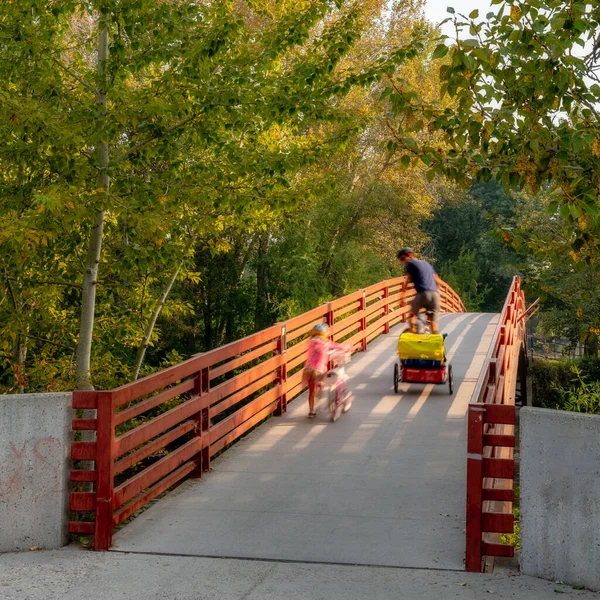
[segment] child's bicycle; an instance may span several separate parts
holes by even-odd
[[[332,368],[325,375],[322,391],[322,395],[326,400],[331,416],[333,422],[337,421],[341,415],[349,410],[352,404],[352,395],[348,387],[347,382],[348,378],[344,366],[350,359],[351,353],[347,351],[334,351],[331,356]]]

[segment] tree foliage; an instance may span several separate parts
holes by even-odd
[[[597,32],[600,19],[600,5],[596,2],[565,2],[538,0],[523,2],[493,1],[498,10],[482,17],[476,9],[466,16],[449,9],[457,35],[453,41],[442,39],[432,55],[445,63],[440,67],[441,95],[452,99],[453,105],[445,108],[442,101],[426,102],[412,89],[391,97],[397,118],[412,115],[417,122],[413,129],[397,124],[397,136],[402,136],[406,147],[422,158],[432,175],[443,174],[462,182],[495,179],[509,188],[526,190],[535,195],[545,183],[551,185],[554,195],[549,207],[551,213],[559,212],[575,231],[570,244],[589,264],[597,265],[597,238],[599,223],[600,128],[598,106],[600,91]],[[414,133],[426,125],[443,135],[443,144],[422,143]]]
[[[107,387],[136,376],[136,356],[158,342],[161,321],[156,312],[187,322],[203,314],[205,348],[236,332],[236,314],[214,324],[210,305],[223,298],[223,280],[247,283],[249,271],[267,263],[255,250],[281,232],[281,219],[306,208],[306,199],[341,183],[337,177],[330,181],[316,165],[327,165],[361,138],[372,116],[357,109],[351,100],[378,88],[381,80],[417,54],[423,37],[418,20],[406,21],[416,1],[399,2],[394,9],[398,34],[379,47],[374,42],[392,31],[383,16],[388,4],[381,1],[241,2],[156,2],[135,0],[46,3],[29,0],[0,7],[0,73],[4,84],[0,92],[0,203],[0,250],[3,291],[0,301],[1,346],[7,389],[43,389],[72,388],[79,368],[79,383]],[[221,259],[231,267],[230,277],[208,281]],[[91,317],[92,347],[82,347],[84,320]],[[202,288],[205,306],[184,290]],[[262,317],[253,316],[255,326],[274,317],[268,306]],[[264,285],[255,298],[266,298]],[[316,182],[305,183],[317,170]],[[87,354],[89,371],[81,363]]]

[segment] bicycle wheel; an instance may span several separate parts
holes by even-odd
[[[337,407],[336,397],[337,393],[336,386],[330,386],[328,392],[328,405],[330,412],[331,420],[335,422],[337,419],[336,415]]]

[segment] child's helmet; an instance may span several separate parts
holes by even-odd
[[[327,324],[325,323],[320,323],[315,325],[314,325],[310,332],[311,337],[312,336],[319,336],[324,337],[328,335],[329,333],[329,328]]]

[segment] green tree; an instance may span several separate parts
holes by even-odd
[[[37,296],[47,318],[35,335],[43,346],[65,386],[75,367],[79,387],[109,383],[104,377],[130,378],[140,370],[146,348],[155,339],[154,326],[161,310],[169,310],[168,290],[179,288],[181,277],[194,277],[194,250],[200,243],[219,255],[227,241],[214,234],[229,227],[229,220],[239,221],[250,234],[298,201],[292,192],[298,172],[343,147],[362,125],[348,118],[341,101],[355,88],[372,85],[418,51],[419,41],[407,38],[402,45],[373,51],[359,63],[344,62],[365,29],[380,15],[384,2],[318,1],[307,3],[220,2],[216,3],[159,2],[133,0],[48,3],[28,0],[0,7],[3,88],[0,92],[0,133],[8,142],[0,149],[3,277],[11,283],[16,303],[4,296],[2,323],[15,322],[3,351],[10,366],[25,362],[25,340],[32,341],[40,310],[28,298],[42,285],[48,294]],[[21,250],[24,240],[31,253],[24,257]]]
[[[555,195],[549,209],[553,213],[559,210],[577,234],[571,241],[572,247],[591,264],[597,264],[597,238],[599,223],[600,126],[597,105],[600,98],[600,81],[597,76],[598,56],[597,31],[600,14],[600,4],[581,1],[565,2],[540,0],[509,2],[494,0],[499,9],[481,18],[478,9],[465,16],[449,9],[457,34],[454,40],[443,39],[431,56],[440,61],[441,96],[452,99],[452,106],[446,107],[439,101],[425,100],[410,87],[390,96],[396,117],[396,139],[401,138],[405,148],[420,156],[430,170],[430,175],[443,174],[468,185],[474,179],[486,181],[493,178],[512,190],[526,188],[534,195],[545,182],[552,185]],[[443,143],[422,143],[418,136],[425,126],[444,135]],[[581,215],[587,215],[586,230],[580,227]],[[407,115],[413,117],[412,127],[406,127],[405,119]]]
[[[494,182],[474,184],[467,194],[449,186],[440,204],[422,227],[430,238],[424,252],[433,259],[440,275],[454,287],[470,310],[499,311],[503,306],[512,278],[517,270],[519,259],[513,250],[505,245],[505,241],[497,235],[497,230],[509,222],[513,223],[516,216],[517,200],[514,195],[505,193],[501,185]]]

